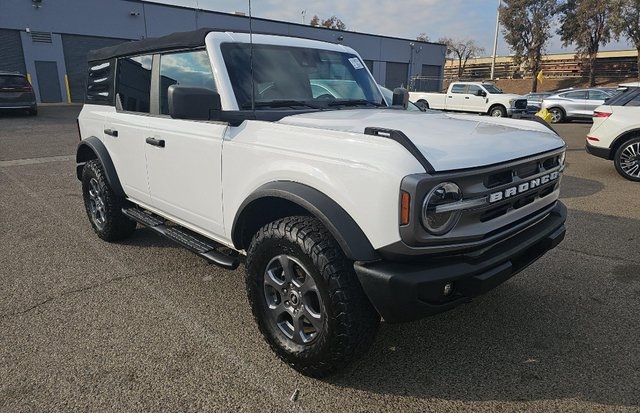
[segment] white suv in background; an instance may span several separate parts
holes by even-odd
[[[613,160],[618,173],[626,179],[634,181],[640,181],[640,87],[631,87],[605,104],[596,108],[593,115],[593,124],[587,138],[586,147],[587,153],[609,160]]]

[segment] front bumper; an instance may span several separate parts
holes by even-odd
[[[546,217],[522,231],[482,251],[437,258],[427,262],[401,262],[391,261],[355,262],[354,268],[362,286],[374,306],[386,322],[400,322],[418,319],[454,308],[473,297],[484,293],[502,283],[528,266],[562,241],[565,235],[566,207],[558,200],[556,205]],[[453,292],[446,296],[443,293],[446,283],[453,283]]]
[[[586,152],[592,155],[605,159],[610,160],[612,159],[611,154],[611,150],[609,149],[610,148],[593,146],[587,142],[585,146],[585,148]]]

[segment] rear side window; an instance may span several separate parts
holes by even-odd
[[[0,89],[5,89],[22,88],[30,86],[27,79],[21,76],[0,76]]]
[[[172,85],[178,85],[207,88],[215,91],[216,89],[207,53],[205,50],[165,54],[160,57],[160,114],[169,114],[168,99],[168,88]]]
[[[591,90],[593,91],[589,91],[589,95],[588,99],[591,100],[604,100],[610,97],[610,95],[602,91],[595,91]]]
[[[634,97],[630,100],[627,102],[625,106],[629,106],[634,107],[640,106],[640,93],[636,93]]]
[[[640,88],[632,87],[627,89],[616,95],[606,102],[605,104],[612,106],[640,106],[640,102],[637,101],[640,99]]]
[[[463,84],[454,84],[451,89],[451,93],[465,93],[465,85]]]
[[[142,55],[144,56],[128,57],[118,59],[118,66],[116,80],[116,90],[118,102],[122,110],[145,113],[149,113],[150,109],[151,76],[152,62],[152,55]]]
[[[575,92],[569,92],[562,95],[561,96],[565,98],[572,99],[587,99],[587,92],[585,91],[577,91]]]

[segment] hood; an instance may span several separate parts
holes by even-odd
[[[559,136],[541,124],[534,121],[518,120],[502,118],[482,117],[475,115],[453,115],[432,111],[424,112],[384,109],[354,109],[317,112],[289,116],[279,120],[282,124],[363,134],[365,127],[375,127],[400,130],[407,135],[437,172],[486,166],[529,156],[564,147],[565,143]]]

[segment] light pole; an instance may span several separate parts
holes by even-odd
[[[491,70],[490,77],[492,81],[494,78],[495,66],[497,50],[497,44],[499,32],[499,27],[500,9],[502,1],[503,0],[498,0],[497,16],[496,21],[495,37],[494,38],[493,50]]]

